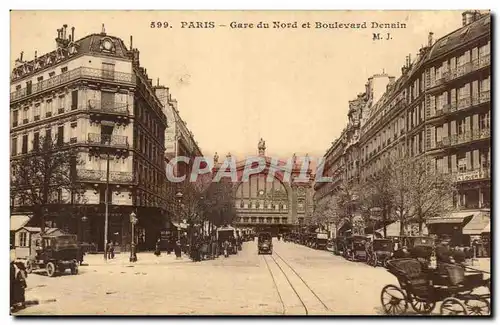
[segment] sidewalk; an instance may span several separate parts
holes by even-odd
[[[489,258],[478,258],[468,263],[467,266],[468,266],[475,269],[486,272],[490,272],[491,270],[491,259]]]
[[[101,266],[124,265],[141,265],[164,264],[193,263],[188,256],[183,254],[180,259],[176,259],[174,252],[169,255],[165,253],[162,253],[161,256],[155,256],[153,252],[143,252],[137,253],[137,262],[129,262],[130,252],[124,252],[119,254],[115,254],[115,258],[106,260],[104,258],[104,254],[88,254],[84,256],[84,260],[83,264],[86,266]]]

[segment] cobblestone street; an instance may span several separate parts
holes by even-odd
[[[41,304],[26,308],[17,314],[24,315],[30,314],[61,315],[77,314],[92,315],[114,315],[118,314],[137,315],[149,314],[164,315],[200,314],[205,315],[233,314],[256,315],[305,314],[304,309],[291,288],[291,283],[308,307],[308,314],[363,315],[383,314],[380,304],[380,291],[384,285],[392,283],[397,284],[397,280],[382,267],[374,268],[363,263],[350,262],[327,251],[318,251],[291,243],[279,242],[275,240],[273,256],[257,255],[256,242],[244,243],[243,250],[228,258],[220,257],[215,260],[193,263],[185,257],[177,261],[174,256],[163,254],[159,258],[150,253],[138,254],[139,261],[131,266],[126,254],[119,255],[113,260],[105,263],[101,255],[88,255],[77,276],[67,275],[51,278],[42,274],[31,274],[28,278],[27,299],[39,299]],[[322,301],[323,305],[312,295],[311,291]],[[280,267],[286,275],[280,274]]]

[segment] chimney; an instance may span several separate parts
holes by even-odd
[[[71,40],[74,42],[75,39],[74,36],[75,27],[72,27],[71,30]]]
[[[36,61],[37,58],[37,52],[35,49],[35,54],[34,57]]]
[[[148,82],[151,87],[152,85],[152,79],[148,79]]]
[[[104,22],[102,25],[101,35],[106,35]]]
[[[478,12],[477,11],[473,11],[469,10],[468,11],[464,11],[462,14],[462,25],[465,26],[473,22],[474,22],[478,15],[477,16]]]
[[[392,84],[395,82],[395,77],[394,76],[390,76],[389,79],[389,83]]]
[[[408,67],[410,67],[412,63],[411,58],[411,54],[409,54],[408,57]]]
[[[133,37],[134,36],[130,35],[130,50],[134,49],[133,48]]]
[[[63,39],[66,39],[66,29],[68,25],[66,24],[63,25],[64,30]]]
[[[433,32],[429,32],[428,39],[428,45],[430,48],[433,44]]]
[[[157,84],[158,88],[160,86],[160,82],[158,77],[157,79]]]
[[[20,53],[20,60],[19,58],[20,62],[23,62],[23,56],[24,52],[22,50]]]

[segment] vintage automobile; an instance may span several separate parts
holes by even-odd
[[[327,249],[328,241],[328,234],[326,233],[317,233],[316,236],[313,246],[313,248],[321,250],[325,250]]]
[[[236,235],[236,233],[235,228],[228,226],[224,226],[226,227],[221,227],[217,229],[217,239],[219,243],[220,247],[222,247],[223,243],[227,240],[229,241],[230,245],[229,250],[229,254],[237,254],[238,252],[237,246],[235,241]]]
[[[31,273],[33,270],[40,269],[44,269],[49,277],[53,277],[60,273],[64,272],[69,269],[73,275],[78,273],[78,265],[81,258],[81,251],[78,245],[77,240],[75,235],[43,235],[37,239],[36,245],[34,245],[34,251],[26,261],[26,269],[27,273]]]
[[[375,267],[379,265],[385,266],[387,261],[391,258],[393,251],[393,243],[391,239],[375,239],[371,242],[368,259],[367,263]]]
[[[355,261],[367,261],[367,244],[370,240],[370,238],[362,235],[352,235],[354,236],[347,237],[345,241],[345,248],[344,255],[348,260]]]
[[[264,253],[271,254],[273,250],[272,237],[271,233],[267,232],[263,232],[258,234],[258,253],[259,255]]]

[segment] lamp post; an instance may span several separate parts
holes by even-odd
[[[101,159],[102,158],[106,159],[106,177],[105,200],[105,211],[104,232],[104,259],[107,260],[107,245],[108,241],[109,215],[109,187],[110,165],[110,155],[109,150],[106,155],[101,155]],[[110,146],[111,143],[111,139],[110,137],[108,141],[107,141]]]
[[[83,224],[82,227],[83,228],[82,231],[82,242],[85,243],[85,237],[86,227],[85,225],[88,219],[88,216],[87,218],[85,214],[84,216],[82,216],[81,220]]]
[[[181,204],[183,196],[182,192],[179,190],[176,194],[175,196],[177,200],[179,207],[179,214],[181,214]],[[180,229],[181,231],[180,225],[181,219],[179,215],[179,220],[178,235],[178,239],[180,242]]]
[[[131,251],[129,261],[132,262],[136,262],[137,260],[136,250],[135,241],[135,235],[134,231],[135,225],[137,222],[136,214],[133,211],[130,215],[131,231],[132,235],[131,242]]]

